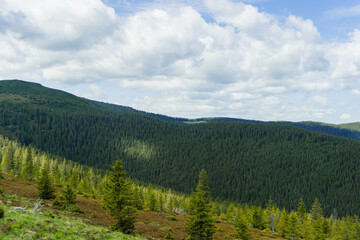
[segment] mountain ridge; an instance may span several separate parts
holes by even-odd
[[[59,93],[63,98],[66,94],[67,97],[80,99],[84,102],[78,107],[94,107],[99,110],[104,110],[115,113],[124,114],[141,114],[153,117],[157,119],[164,120],[169,122],[185,124],[220,122],[234,122],[251,123],[274,124],[279,124],[295,126],[308,130],[349,138],[357,140],[360,140],[360,122],[337,124],[332,124],[320,122],[310,121],[290,122],[292,121],[270,121],[252,120],[239,118],[225,117],[204,117],[192,119],[189,118],[175,117],[154,113],[138,110],[131,107],[97,101],[79,97],[61,90],[48,88],[38,83],[27,82],[23,80],[14,79],[12,80],[0,80],[0,92],[4,84],[1,84],[1,82],[11,82],[24,84],[24,86],[17,84],[12,85],[7,83],[8,91],[17,91],[22,90],[22,87],[29,86],[33,85],[37,87],[37,90],[48,89],[54,93]],[[21,91],[17,94],[26,95],[26,91]],[[47,91],[40,91],[41,95]],[[51,97],[51,95],[47,95],[47,97]],[[58,97],[59,94],[54,95]]]
[[[10,82],[18,87],[22,84],[21,89],[6,90],[4,86],[9,83],[0,81],[0,133],[26,145],[30,144],[44,151],[88,165],[104,169],[109,168],[115,159],[122,159],[126,170],[132,178],[188,193],[192,191],[198,172],[203,168],[208,171],[213,196],[219,199],[265,206],[269,196],[282,207],[294,209],[301,196],[309,206],[317,196],[320,201],[325,203],[324,211],[329,215],[335,207],[340,215],[359,213],[360,201],[357,191],[360,180],[357,173],[360,169],[360,142],[354,140],[306,130],[298,127],[279,124],[244,122],[208,120],[207,124],[196,124],[178,123],[172,119],[162,120],[150,115],[131,111],[121,114],[113,112],[119,110],[117,106],[107,106],[111,109],[102,109],[102,104],[95,106],[83,99],[57,92],[48,88],[31,85],[17,82]]]

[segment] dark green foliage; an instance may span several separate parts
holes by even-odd
[[[103,203],[103,207],[109,211],[110,215],[116,219],[116,223],[112,226],[112,230],[120,231],[127,234],[133,234],[134,230],[134,220],[137,214],[135,209],[133,206],[133,199],[129,183],[126,178],[126,173],[123,168],[122,161],[117,160],[112,167],[112,171],[110,172],[107,180],[104,185]]]
[[[44,166],[41,170],[39,182],[38,181],[39,198],[44,199],[52,199],[56,197],[54,193],[55,193],[55,189],[52,185],[52,182],[48,167],[46,166]]]
[[[217,184],[211,193],[216,198],[265,206],[267,197],[271,194],[274,201],[281,207],[295,210],[299,197],[303,196],[305,205],[309,207],[316,196],[324,205],[324,214],[329,215],[334,207],[342,217],[348,214],[360,214],[360,196],[357,191],[358,187],[360,166],[360,143],[356,141],[308,131],[292,126],[246,121],[241,122],[225,121],[212,122],[205,124],[176,124],[160,120],[132,109],[85,100],[66,93],[45,88],[39,85],[17,81],[0,81],[0,133],[27,145],[31,144],[37,148],[55,155],[65,157],[93,167],[108,169],[112,164],[114,159],[123,158],[127,172],[132,178],[145,182],[149,182],[189,194],[196,183],[196,176],[200,169],[206,168],[211,179],[210,184]],[[32,178],[31,169],[25,166],[28,177]],[[171,122],[183,121],[179,119]]]
[[[33,176],[33,172],[34,168],[33,163],[33,158],[32,154],[31,149],[32,148],[28,147],[26,153],[25,162],[24,171],[23,175],[30,180],[32,180]]]
[[[4,209],[0,204],[0,219],[4,218],[5,213]]]
[[[195,196],[191,200],[192,210],[190,219],[186,223],[186,232],[190,235],[190,239],[212,239],[212,237],[215,232],[215,227],[214,222],[211,215],[210,193],[210,189],[208,183],[207,174],[205,170],[201,170],[199,176],[199,180],[198,184],[196,188]]]

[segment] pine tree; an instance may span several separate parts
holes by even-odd
[[[248,230],[248,225],[245,219],[242,209],[240,211],[240,208],[237,212],[236,217],[234,223],[235,228],[237,232],[235,236],[238,239],[244,240],[248,240],[251,239]]]
[[[155,191],[151,188],[149,191],[149,195],[148,197],[147,204],[150,210],[155,212],[159,211],[158,210],[157,204],[158,205],[155,193]]]
[[[62,191],[62,196],[60,198],[65,207],[76,203],[76,199],[77,195],[75,191],[71,188],[69,184],[66,184],[65,188]]]
[[[214,222],[211,215],[210,190],[208,183],[207,174],[205,170],[201,170],[199,176],[199,181],[196,189],[195,196],[191,201],[192,211],[192,215],[190,219],[186,223],[186,232],[190,235],[190,239],[212,239],[212,237],[215,232],[214,228],[215,228]]]
[[[279,232],[282,237],[287,237],[289,233],[288,230],[288,225],[289,217],[288,213],[284,208],[281,212],[279,224]]]
[[[9,173],[10,173],[12,169],[13,171],[15,167],[15,161],[14,156],[15,150],[12,143],[11,142],[6,146],[4,156],[3,154],[2,165],[4,170]]]
[[[263,230],[264,228],[264,222],[262,208],[260,207],[254,207],[253,213],[252,220],[253,227],[258,229]]]
[[[227,221],[232,222],[234,221],[235,213],[235,207],[233,203],[231,203],[228,207],[227,209],[226,216]]]
[[[298,205],[297,212],[299,216],[301,223],[305,217],[306,211],[305,203],[304,202],[302,196],[301,198]]]
[[[54,195],[55,190],[52,184],[50,173],[48,168],[45,164],[44,166],[41,170],[40,177],[38,185],[39,194],[39,198],[46,199],[51,199],[55,198],[55,193]]]
[[[28,147],[26,151],[25,163],[23,164],[25,165],[23,170],[24,172],[23,176],[29,179],[30,180],[32,180],[33,176],[34,168],[33,162],[33,158],[32,153],[30,147]]]
[[[112,226],[112,230],[120,231],[127,234],[133,234],[134,230],[134,220],[136,217],[136,211],[133,205],[133,199],[132,194],[130,190],[130,185],[126,178],[126,172],[123,168],[122,160],[117,160],[112,167],[112,172],[109,173],[108,180],[104,183],[103,190],[103,207],[108,210],[110,214],[116,219],[116,223]]]
[[[322,210],[320,202],[319,202],[318,198],[315,198],[315,200],[312,206],[311,213],[310,211],[311,215],[311,216],[314,221],[319,220],[323,215],[323,210]]]
[[[288,219],[288,235],[290,239],[294,240],[298,238],[299,232],[299,220],[297,214],[295,212],[291,212]]]

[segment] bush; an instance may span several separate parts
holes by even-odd
[[[63,206],[63,204],[57,197],[53,202],[53,206]]]
[[[4,213],[5,215],[4,209],[1,205],[0,207],[0,219],[3,218],[4,218]]]
[[[166,219],[170,221],[176,221],[176,218],[173,216],[166,216]]]
[[[168,233],[164,236],[164,240],[165,239],[173,240],[175,238],[169,233]]]
[[[79,207],[75,204],[71,204],[63,208],[66,210],[71,212],[82,213],[82,212]]]

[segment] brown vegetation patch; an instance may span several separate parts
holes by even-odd
[[[158,213],[145,210],[140,210],[135,221],[135,233],[140,235],[149,239],[164,239],[165,234],[170,233],[176,240],[186,236],[185,227],[188,216],[179,215],[167,213]],[[54,210],[54,214],[61,214],[74,216],[82,218],[86,223],[108,227],[116,221],[101,207],[101,199],[93,199],[78,195],[77,198],[77,203],[82,213],[74,213],[61,211],[59,207],[52,206],[52,200],[45,200],[42,209],[50,209]],[[31,181],[21,178],[15,178],[4,173],[4,179],[0,179],[0,189],[4,193],[13,194],[31,199],[35,202],[38,197],[37,183],[35,181]],[[221,223],[216,223],[217,232],[213,235],[215,240],[234,239],[235,230],[233,226],[219,219],[215,219]],[[250,229],[250,233],[254,239],[283,239],[270,232],[266,232],[255,229]],[[15,206],[19,206],[20,201],[12,200],[12,204]],[[0,198],[2,201],[7,202],[3,194]],[[49,231],[55,231],[55,229],[49,229]],[[59,188],[56,195],[59,195]],[[34,206],[29,206],[27,207],[31,208]],[[1,229],[5,231],[7,229]]]

